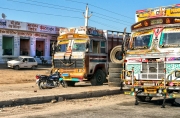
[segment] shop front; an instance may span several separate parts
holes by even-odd
[[[39,58],[43,57],[45,59],[50,63],[51,59],[51,55],[52,49],[51,51],[52,46],[52,42],[55,42],[57,38],[58,34],[58,27],[44,25],[29,23],[22,22],[9,20],[0,20],[0,63],[6,63],[7,60],[13,59],[18,57],[19,56],[29,56],[36,57],[39,64],[41,61]],[[3,25],[2,23],[3,21]]]

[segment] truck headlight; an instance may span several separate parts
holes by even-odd
[[[162,93],[162,89],[160,89],[159,88],[158,93]]]

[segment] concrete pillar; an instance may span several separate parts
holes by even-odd
[[[34,57],[36,53],[36,37],[30,37],[30,56]]]
[[[45,40],[45,57],[49,59],[50,57],[50,42],[51,36],[49,34],[48,36]]]
[[[20,55],[20,37],[16,35],[14,35],[14,56],[17,57]]]

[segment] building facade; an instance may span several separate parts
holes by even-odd
[[[6,61],[12,59],[16,58],[21,55],[24,55],[36,57],[36,60],[40,63],[39,57],[44,57],[44,59],[48,60],[48,63],[51,59],[51,47],[53,42],[57,40],[58,32],[59,34],[59,29],[60,27],[46,25],[40,24],[30,23],[18,21],[2,19],[0,19],[0,63],[6,63]]]

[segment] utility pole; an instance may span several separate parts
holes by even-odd
[[[85,20],[85,27],[89,26],[88,25],[88,20],[92,15],[91,13],[89,17],[88,15],[89,11],[88,4],[86,6],[85,16],[84,14],[85,13],[83,13]]]

